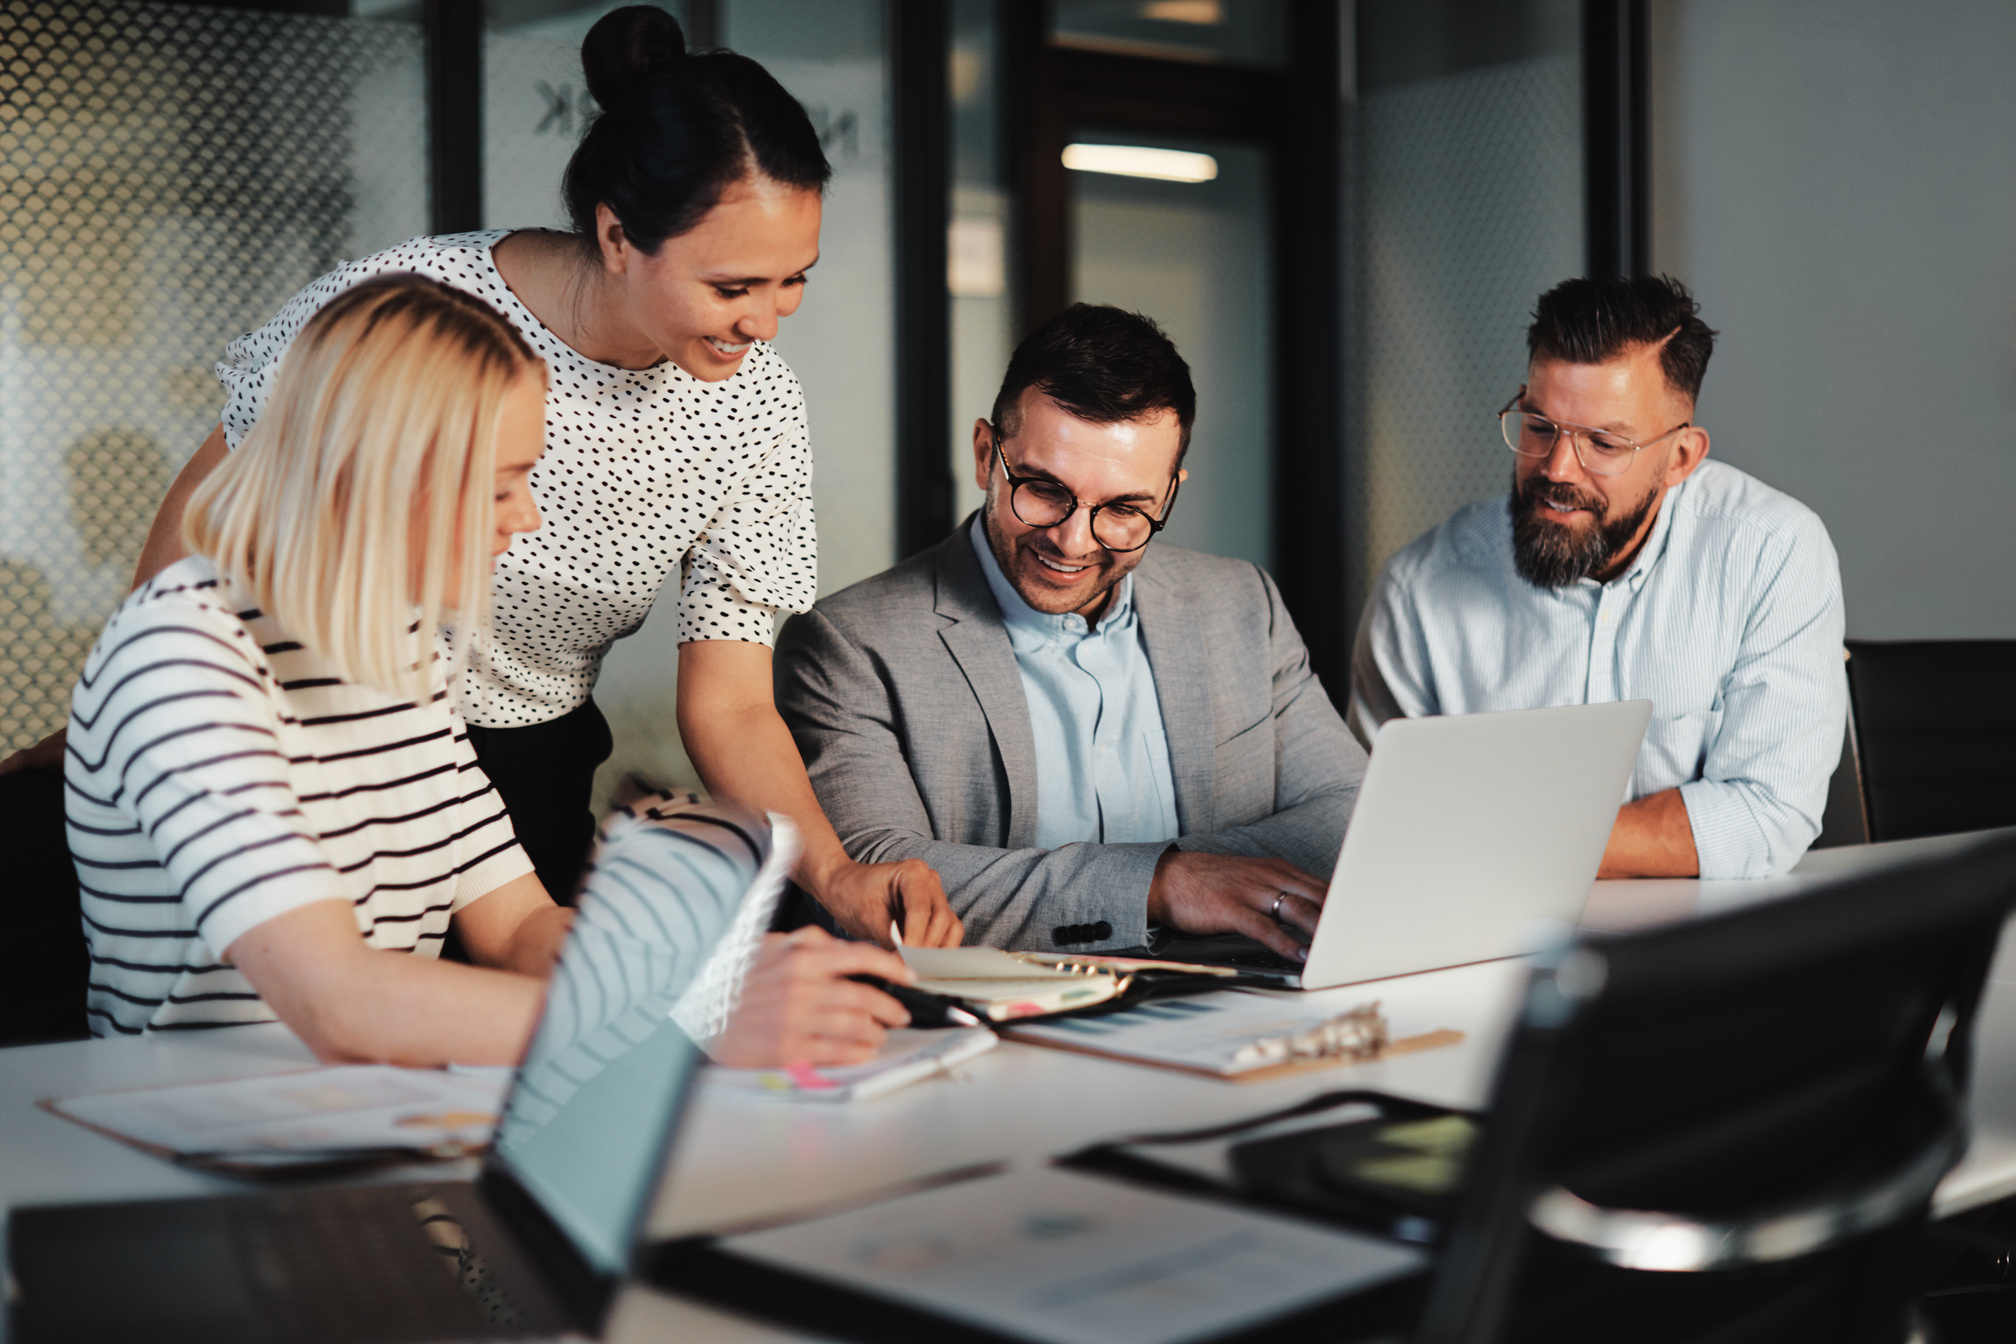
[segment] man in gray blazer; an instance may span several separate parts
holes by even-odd
[[[987,505],[936,547],[828,598],[787,624],[777,645],[777,702],[799,745],[821,804],[853,858],[868,862],[918,857],[936,869],[971,942],[1037,950],[1101,951],[1149,945],[1152,931],[1242,932],[1293,958],[1313,930],[1367,759],[1321,687],[1273,581],[1256,566],[1152,542],[1175,503],[1196,400],[1186,363],[1152,321],[1111,308],[1077,305],[1030,335],[1015,352],[989,420],[974,425],[975,472]]]

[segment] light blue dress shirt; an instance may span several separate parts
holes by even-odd
[[[1078,842],[1119,843],[1173,840],[1179,835],[1172,766],[1153,673],[1142,642],[1131,573],[1115,589],[1096,630],[1075,612],[1052,616],[1032,609],[1008,582],[989,546],[980,517],[969,530],[973,547],[1002,614],[1020,673],[1031,722],[1037,777],[1037,844],[1047,850]]]
[[[1367,743],[1386,719],[1649,698],[1655,707],[1629,793],[1633,799],[1678,787],[1689,817],[1703,878],[1761,877],[1788,870],[1817,836],[1831,776],[1839,760],[1848,702],[1842,648],[1844,620],[1838,560],[1824,525],[1809,508],[1732,467],[1709,460],[1665,497],[1652,532],[1629,571],[1606,584],[1588,578],[1558,590],[1530,586],[1512,567],[1509,501],[1502,497],[1466,507],[1392,556],[1368,605],[1354,654],[1350,725]]]

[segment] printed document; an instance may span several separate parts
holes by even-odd
[[[996,1174],[801,1223],[725,1238],[722,1247],[745,1257],[1008,1333],[1061,1344],[1179,1344],[1249,1326],[1411,1273],[1427,1263],[1420,1251],[1367,1236],[1209,1202],[1188,1200],[1093,1176],[1046,1168]]]

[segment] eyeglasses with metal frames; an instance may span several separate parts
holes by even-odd
[[[1142,549],[1166,526],[1180,487],[1180,476],[1172,475],[1169,493],[1158,518],[1135,506],[1121,503],[1086,504],[1057,482],[1030,476],[1017,476],[1009,466],[1001,449],[1002,435],[990,421],[987,430],[1004,478],[1011,486],[1010,503],[1015,516],[1028,527],[1045,529],[1062,525],[1080,508],[1088,509],[1088,523],[1093,538],[1103,549],[1122,554]]]
[[[1535,413],[1519,410],[1516,403],[1526,394],[1523,386],[1497,414],[1502,436],[1508,447],[1518,456],[1537,459],[1551,455],[1562,432],[1569,433],[1572,450],[1583,469],[1593,475],[1619,475],[1629,470],[1639,452],[1691,426],[1691,421],[1684,422],[1648,440],[1636,441],[1614,432],[1590,426],[1555,421]]]

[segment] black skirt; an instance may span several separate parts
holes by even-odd
[[[572,905],[597,824],[590,803],[595,771],[610,756],[614,742],[605,718],[591,699],[567,714],[544,723],[514,728],[468,727],[471,744],[509,812],[516,834],[549,894],[562,905]]]

